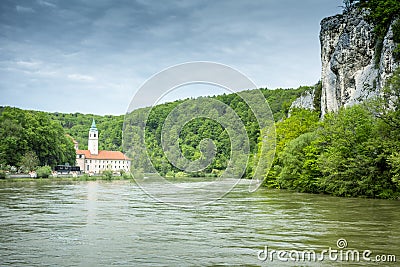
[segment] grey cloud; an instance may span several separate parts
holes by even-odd
[[[131,1],[81,0],[57,1],[53,0],[17,1],[2,0],[0,6],[0,105],[16,105],[27,108],[51,110],[123,114],[130,98],[138,87],[149,77],[159,71],[174,64],[198,60],[215,61],[229,65],[245,73],[260,86],[277,87],[293,87],[317,82],[320,74],[318,30],[320,21],[323,17],[337,13],[341,1],[319,0],[210,1],[191,0],[150,1],[144,0]],[[70,99],[80,99],[67,104],[55,104],[59,93]],[[96,104],[90,104],[92,93],[96,92]]]
[[[29,7],[28,7],[17,5],[15,8],[18,13],[33,13],[36,11],[33,8]]]

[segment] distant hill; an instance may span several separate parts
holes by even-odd
[[[59,121],[64,130],[78,142],[80,149],[87,149],[87,134],[93,118],[95,119],[97,127],[99,130],[99,149],[106,150],[111,150],[122,151],[122,130],[124,118],[124,115],[115,116],[111,115],[99,116],[101,115],[74,113],[47,113],[54,120]],[[261,89],[262,92],[267,100],[276,121],[283,119],[287,115],[291,103],[304,92],[311,89],[313,87],[303,86],[296,89],[277,89],[273,90],[265,89]],[[212,97],[226,103],[230,103],[231,99],[235,98],[235,94],[226,94],[222,95]],[[162,110],[170,104],[168,103],[157,105],[158,108]],[[181,100],[176,101],[177,104],[183,101]],[[132,111],[134,113],[140,111]]]
[[[97,127],[99,131],[99,150],[106,150],[121,151],[122,137],[122,130],[124,115],[115,116],[111,115],[107,115],[103,116],[91,114],[71,113],[68,114],[64,113],[47,113],[54,121],[59,121],[64,130],[79,143],[79,149],[87,149],[88,133],[93,118],[95,119]]]
[[[80,149],[87,149],[88,131],[93,119],[95,119],[99,134],[99,150],[105,150],[122,151],[122,132],[125,115],[107,115],[103,116],[91,114],[71,113],[53,113],[20,109],[8,107],[0,107],[0,122],[4,127],[0,131],[1,160],[0,165],[5,166],[20,166],[26,152],[33,151],[39,158],[39,164],[43,165],[48,164],[52,166],[68,162],[74,165],[75,155],[72,143],[64,134],[62,138],[57,138],[63,132],[78,142]],[[219,124],[210,120],[196,119],[185,125],[185,130],[180,137],[180,144],[185,151],[187,159],[194,160],[200,155],[198,146],[201,139],[208,138],[215,139],[220,148],[217,160],[205,171],[220,170],[224,169],[230,154],[230,142],[229,137]],[[161,137],[161,130],[165,119],[174,107],[185,101],[183,99],[154,106],[146,123],[146,145],[152,153],[152,160],[161,173],[165,174],[169,171],[179,171],[168,162],[165,156],[160,143]],[[225,94],[211,97],[220,101],[231,107],[241,119],[245,125],[250,144],[252,154],[256,152],[260,130],[254,115],[244,101],[236,94]],[[274,90],[260,89],[268,102],[275,120],[279,121],[285,118],[293,101],[306,91],[312,90],[313,87],[304,86],[296,89],[278,89]],[[143,115],[144,108],[133,111],[130,116],[144,126]],[[132,168],[143,168],[138,159]],[[62,140],[63,144],[58,146],[57,139]],[[42,141],[51,139],[57,140],[53,142]],[[249,95],[256,91],[249,90]],[[51,137],[46,135],[52,133]]]

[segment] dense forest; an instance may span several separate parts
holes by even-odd
[[[48,165],[52,167],[58,164],[70,163],[72,166],[75,162],[75,153],[73,147],[72,138],[78,142],[80,149],[87,149],[88,131],[93,118],[95,119],[99,134],[99,150],[117,150],[122,151],[122,131],[124,120],[124,115],[115,116],[109,115],[104,116],[89,114],[73,113],[69,114],[22,110],[17,108],[7,107],[0,107],[0,167],[7,170],[14,169],[26,171],[40,165]],[[261,90],[269,102],[276,120],[280,120],[286,116],[292,101],[304,92],[313,88],[305,86],[297,89],[291,89]],[[195,157],[196,141],[205,136],[215,136],[215,133],[222,130],[219,126],[210,121],[203,122],[199,121],[194,121],[185,128],[186,134],[183,138],[185,154],[190,158]],[[153,110],[147,124],[149,132],[154,133],[159,132],[163,120],[171,109],[185,100],[181,100],[156,106]],[[242,102],[240,98],[232,94],[212,97],[226,103],[230,103],[241,116],[245,122],[249,113],[246,107]],[[171,164],[167,166],[159,147],[152,147],[153,137],[150,137],[146,144],[154,150],[154,162],[163,162],[166,172],[174,170]],[[221,162],[228,157],[226,153],[230,149],[225,136],[220,136],[219,141],[223,148],[220,160],[212,167],[218,169],[222,169]],[[255,147],[257,140],[257,133],[256,126],[246,121],[252,136],[252,147]],[[203,128],[209,131],[196,136],[188,134],[204,122]],[[141,117],[141,109],[132,112],[132,117]],[[143,168],[140,163],[133,167]]]
[[[218,176],[227,167],[231,154],[232,141],[227,130],[222,127],[220,123],[210,119],[216,114],[220,117],[225,116],[227,112],[225,109],[216,108],[210,101],[205,101],[203,109],[207,110],[206,118],[201,117],[191,120],[182,128],[176,141],[184,157],[190,161],[201,160],[204,156],[201,152],[201,139],[212,139],[215,146],[215,159],[204,170],[197,172],[183,173],[169,161],[162,144],[162,132],[166,118],[174,109],[184,102],[183,100],[177,101],[156,106],[151,109],[147,108],[136,110],[126,117],[126,126],[124,132],[125,138],[133,144],[125,149],[128,155],[134,159],[132,164],[135,169],[141,169],[145,172],[151,172],[155,170],[163,175],[170,176],[182,175],[199,176]],[[260,127],[252,111],[239,94],[225,94],[206,98],[218,100],[233,110],[243,123],[249,140],[249,159],[244,177],[251,177],[253,172],[253,159],[257,152],[260,133]],[[275,121],[279,121],[287,117],[291,103],[304,92],[311,90],[316,86],[309,87],[305,86],[296,89],[288,90],[282,89],[270,90],[264,89],[260,90],[268,102]],[[191,105],[190,100],[186,104],[187,113],[195,111],[195,100]],[[250,90],[245,92],[250,98],[257,97],[256,91]],[[141,136],[142,127],[144,127],[145,137]],[[146,147],[140,147],[141,143],[145,143]],[[144,117],[149,111],[147,119]],[[151,162],[147,161],[148,156]]]
[[[72,139],[66,135],[59,122],[52,120],[48,114],[44,112],[32,111],[27,111],[15,108],[7,107],[0,107],[0,163],[1,169],[24,172],[32,170],[39,165],[43,166],[46,165],[53,166],[66,163],[74,164],[76,156],[73,144]]]

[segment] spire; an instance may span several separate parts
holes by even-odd
[[[88,134],[88,148],[91,154],[96,155],[98,155],[98,131],[96,127],[95,120],[93,119],[91,127]]]
[[[91,128],[89,129],[97,129],[96,124],[94,119],[93,117]]]

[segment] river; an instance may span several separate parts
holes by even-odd
[[[248,193],[246,183],[239,184],[230,194],[208,205],[191,208],[181,208],[158,202],[144,193],[135,183],[128,181],[90,181],[86,182],[42,182],[0,183],[0,266],[7,266],[364,266],[368,263],[374,266],[396,266],[396,263],[374,263],[376,256],[387,261],[400,260],[400,201],[348,198],[339,198],[323,195],[316,195],[261,189],[254,193]],[[360,259],[348,257],[348,262],[343,256],[349,250],[359,252]],[[308,260],[313,254],[305,254],[304,250],[316,252],[315,260]],[[340,238],[348,245],[339,248],[337,242]],[[299,255],[304,255],[304,261],[298,262],[294,261]],[[320,258],[322,252],[330,249],[332,254],[326,253]]]

